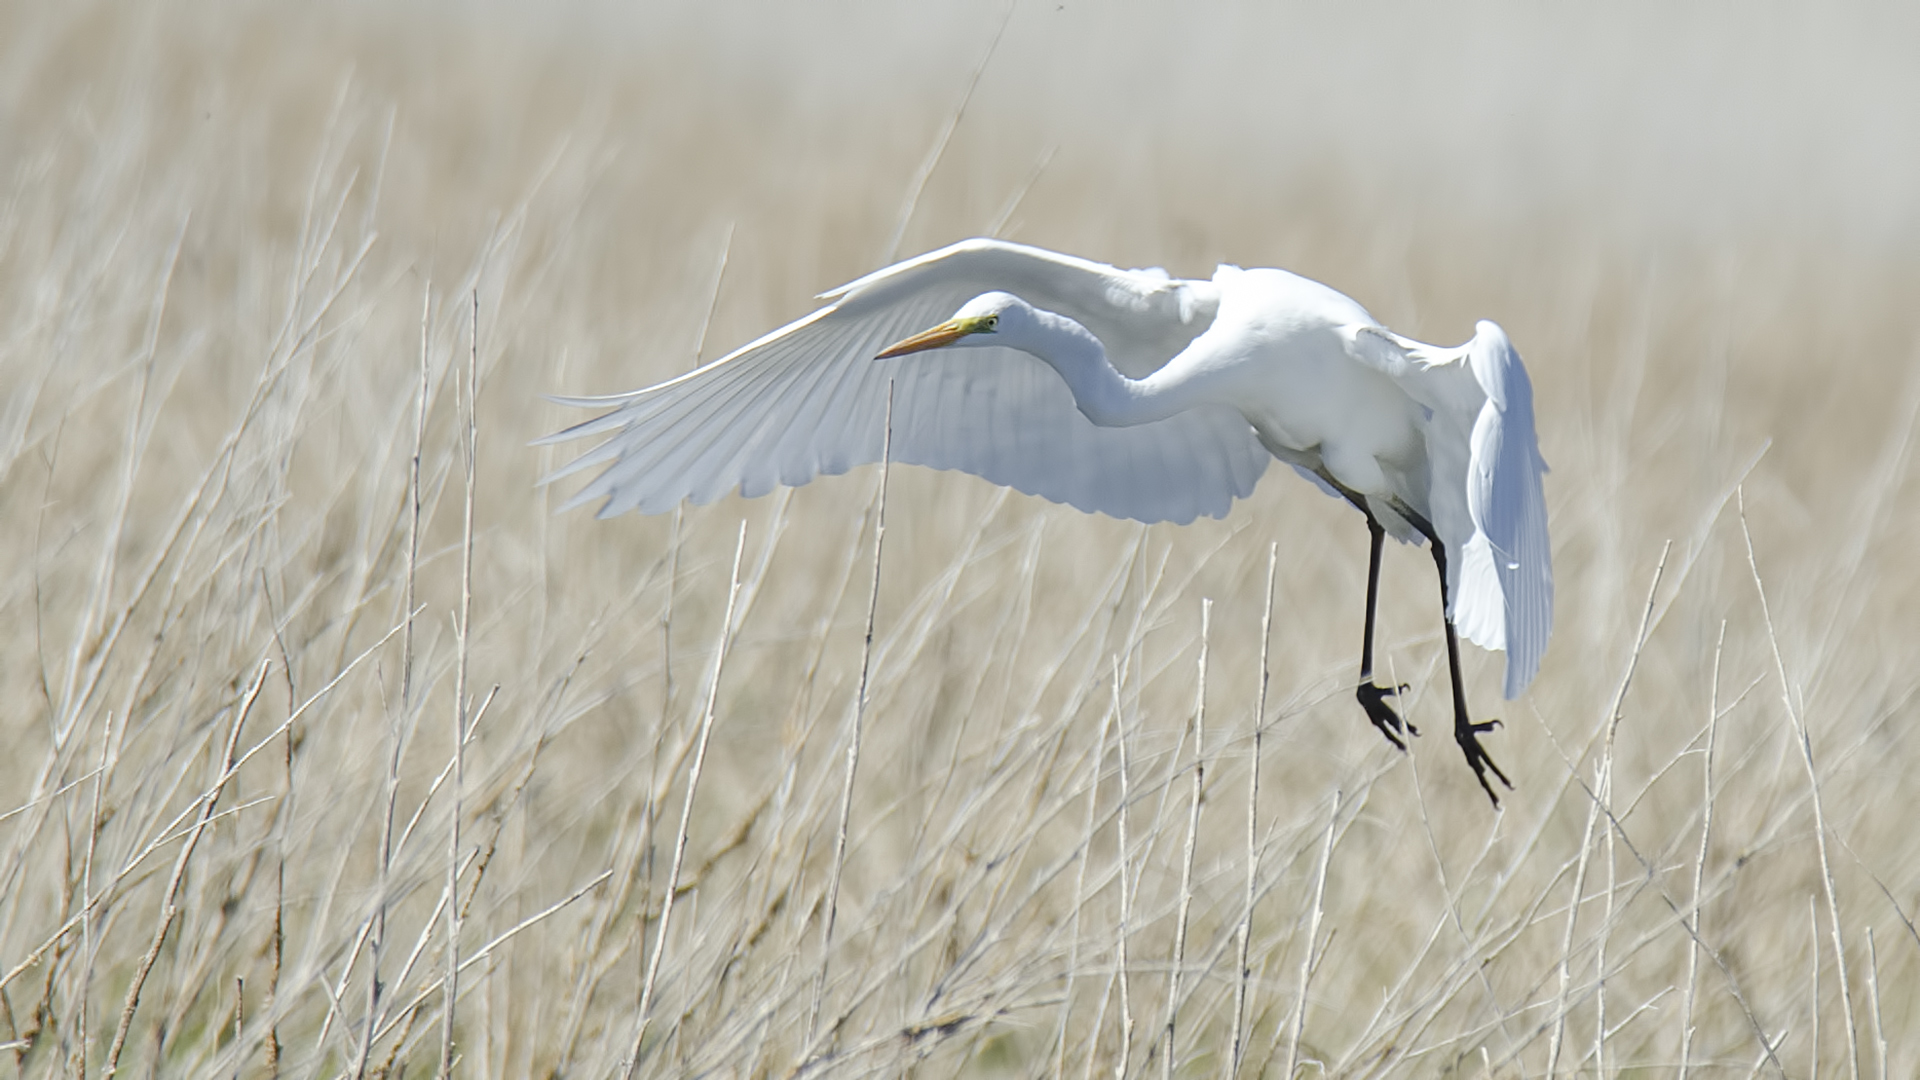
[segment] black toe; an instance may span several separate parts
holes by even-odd
[[[1356,697],[1371,722],[1394,747],[1404,752],[1406,745],[1400,734],[1419,736],[1419,731],[1415,726],[1404,720],[1384,699],[1405,692],[1408,688],[1407,683],[1394,687],[1381,687],[1369,681],[1356,687]]]
[[[1464,722],[1456,725],[1456,740],[1483,789],[1495,807],[1499,807],[1499,799],[1487,776],[1489,771],[1509,790],[1513,790],[1512,782],[1480,745],[1478,736],[1500,728],[1502,723],[1496,719],[1478,723]]]

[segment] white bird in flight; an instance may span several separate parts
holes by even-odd
[[[1554,590],[1529,376],[1503,330],[1485,320],[1461,347],[1433,347],[1390,332],[1345,294],[1283,270],[1220,266],[1209,281],[1172,279],[1164,270],[1126,270],[1024,245],[975,238],[887,267],[822,296],[828,305],[684,376],[626,394],[556,401],[611,411],[540,440],[545,443],[599,435],[604,441],[547,479],[605,465],[564,507],[604,500],[598,515],[666,512],[686,499],[702,505],[736,489],[750,497],[882,459],[891,382],[893,460],[964,472],[1080,509],[1149,523],[1224,516],[1276,457],[1365,514],[1371,540],[1358,701],[1373,724],[1399,750],[1416,730],[1384,699],[1406,689],[1373,682],[1374,612],[1384,536],[1429,545],[1439,572],[1457,742],[1488,797],[1499,803],[1487,773],[1512,786],[1477,738],[1499,724],[1469,719],[1455,634],[1506,655],[1505,696],[1512,700],[1533,680],[1550,635]]]

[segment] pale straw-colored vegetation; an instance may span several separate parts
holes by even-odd
[[[0,1042],[0,1068],[25,1076],[425,1076],[451,1062],[458,1076],[1910,1076],[1920,1065],[1920,872],[1915,420],[1913,68],[1887,12],[1471,9],[1201,7],[1198,30],[1159,10],[1020,4],[988,58],[1004,8],[851,4],[818,11],[464,4],[97,3],[0,6]],[[1353,701],[1366,551],[1358,516],[1278,468],[1232,516],[1182,529],[1090,518],[957,475],[892,469],[875,571],[881,469],[659,518],[559,516],[537,478],[563,459],[527,442],[578,417],[538,395],[619,391],[672,374],[808,310],[810,296],[901,254],[987,231],[1112,261],[1204,275],[1217,260],[1290,267],[1349,291],[1401,332],[1449,343],[1498,318],[1534,371],[1556,547],[1559,625],[1528,696],[1498,701],[1499,657],[1469,651],[1473,707],[1507,722],[1488,746],[1519,787],[1493,812],[1452,746],[1430,561],[1401,547],[1386,563],[1381,658],[1424,736],[1403,756],[1379,739]]]

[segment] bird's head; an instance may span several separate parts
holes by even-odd
[[[936,348],[1003,345],[1008,343],[1001,335],[1020,325],[1033,311],[1025,302],[1010,294],[996,291],[983,294],[965,303],[952,318],[936,326],[891,345],[877,354],[876,359],[887,359]]]

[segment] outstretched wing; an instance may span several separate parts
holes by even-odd
[[[1534,678],[1551,633],[1553,596],[1550,543],[1541,477],[1548,470],[1537,446],[1530,378],[1503,330],[1491,321],[1480,321],[1473,339],[1457,349],[1436,348],[1372,327],[1356,328],[1351,340],[1355,357],[1386,372],[1432,413],[1427,430],[1432,521],[1454,557],[1449,562],[1452,617],[1459,633],[1485,648],[1506,650],[1505,697],[1516,698]]]
[[[932,350],[889,362],[872,359],[883,347],[943,320],[980,292],[1002,290],[1075,319],[1102,339],[1115,366],[1135,378],[1156,369],[1210,324],[1218,299],[1209,283],[1172,280],[1160,271],[1128,271],[999,240],[969,240],[886,268],[825,295],[829,305],[678,379],[618,396],[556,400],[611,411],[541,440],[542,444],[598,435],[605,440],[547,479],[605,465],[567,504],[568,508],[604,499],[599,515],[664,512],[685,499],[705,504],[735,489],[749,497],[881,459],[891,381],[893,398],[892,456],[897,461],[969,473],[1090,512],[1150,522],[1224,515],[1234,499],[1250,493],[1270,458],[1242,416],[1231,408],[1196,409],[1156,423],[1122,428],[1096,427],[1079,412],[1064,381],[1040,359],[1008,349]]]

